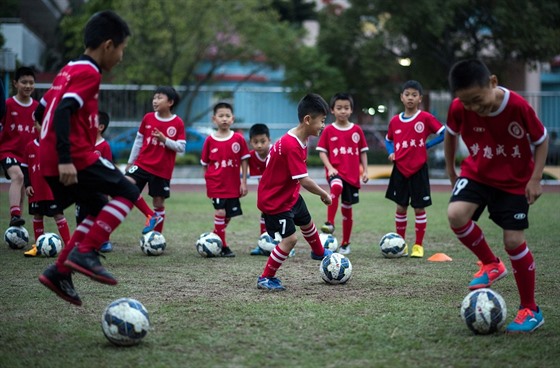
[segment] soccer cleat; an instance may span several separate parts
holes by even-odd
[[[405,246],[402,256],[403,257],[408,257],[409,253],[408,252],[408,246],[406,243]]]
[[[294,257],[296,254],[295,248],[293,248],[290,252],[288,256],[290,257]]]
[[[39,281],[45,286],[55,293],[61,298],[73,304],[78,306],[82,305],[82,301],[74,288],[71,276],[71,273],[67,274],[64,274],[58,271],[55,265],[53,264],[46,269],[43,274],[39,276]]]
[[[473,280],[469,284],[468,288],[471,290],[490,287],[494,282],[499,280],[507,275],[508,271],[502,261],[498,257],[498,261],[486,265],[482,264],[480,269],[474,276]]]
[[[335,230],[335,228],[333,224],[329,222],[325,222],[321,227],[321,231],[324,233],[329,234],[333,234]]]
[[[20,216],[14,215],[16,216],[12,216],[10,221],[9,226],[15,226],[17,227],[22,226],[25,224],[25,220]]]
[[[156,226],[161,223],[164,219],[163,217],[156,214],[152,215],[154,216],[148,216],[146,220],[145,226],[142,231],[142,234],[145,234],[151,231],[153,231]]]
[[[532,332],[544,324],[544,319],[541,311],[538,307],[537,311],[533,311],[528,308],[520,308],[516,317],[506,328],[506,333],[528,333]]]
[[[285,288],[282,284],[279,278],[273,278],[259,277],[257,283],[257,288],[272,291],[281,291],[285,290]]]
[[[252,250],[251,249],[250,255],[258,255],[269,256],[270,254],[270,252],[264,250],[258,246],[255,246],[257,247]]]
[[[25,252],[24,251],[24,256],[27,257],[35,257],[39,255],[38,249],[36,245],[34,244],[33,244],[31,249]]]
[[[423,258],[424,254],[424,249],[422,245],[416,244],[412,247],[412,251],[410,255],[411,258]],[[408,250],[406,250],[407,255],[408,254]]]
[[[220,255],[222,257],[235,257],[235,253],[228,247],[223,247],[221,252]]]
[[[110,241],[106,241],[108,242],[103,243],[100,249],[99,250],[100,252],[105,253],[112,252],[113,248],[112,243]]]
[[[70,252],[64,264],[66,266],[89,277],[98,282],[110,285],[116,285],[117,281],[102,265],[99,259],[100,255],[98,251],[94,250],[84,253],[79,252],[77,247]]]
[[[321,256],[316,255],[312,250],[311,253],[311,258],[315,260],[321,260],[324,258],[329,256],[333,254],[333,252],[332,251],[328,249],[324,249],[324,254]]]
[[[351,252],[350,247],[350,243],[343,245],[338,249],[338,253],[344,255],[350,254]]]

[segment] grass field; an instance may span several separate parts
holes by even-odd
[[[228,242],[238,257],[230,259],[203,259],[196,252],[194,244],[199,234],[212,229],[213,211],[210,201],[200,192],[175,192],[167,204],[167,219],[164,231],[168,247],[161,257],[147,257],[139,250],[138,239],[143,220],[136,209],[111,237],[116,249],[102,262],[120,280],[117,286],[102,285],[78,274],[74,276],[74,283],[84,303],[82,307],[76,307],[58,298],[37,281],[37,276],[54,260],[45,258],[24,258],[21,252],[0,246],[0,367],[407,367],[558,367],[560,359],[559,215],[560,197],[559,193],[547,193],[532,207],[530,215],[531,227],[526,233],[537,264],[537,300],[547,321],[542,328],[530,335],[507,335],[500,333],[487,336],[474,336],[459,318],[459,304],[468,292],[467,285],[477,268],[474,256],[459,243],[448,228],[446,217],[447,193],[434,193],[434,205],[429,208],[425,259],[383,259],[378,249],[377,240],[385,233],[393,230],[394,205],[380,192],[362,192],[360,203],[354,207],[354,229],[352,249],[353,278],[345,285],[326,285],[320,278],[317,261],[310,260],[308,247],[301,239],[296,247],[297,255],[284,263],[278,274],[287,288],[286,292],[270,293],[256,289],[256,280],[265,265],[265,257],[248,255],[258,236],[258,214],[254,192],[242,200],[244,215],[231,221],[228,231]],[[108,302],[121,297],[132,297],[142,302],[150,312],[152,329],[139,346],[118,349],[106,340],[101,330],[101,314]],[[514,318],[519,299],[512,272],[493,287],[505,298],[508,308],[508,323]],[[484,216],[480,223],[495,251],[511,267],[501,244],[501,231]],[[323,222],[326,210],[317,197],[303,193],[316,224]],[[0,193],[1,229],[7,228],[7,193]],[[440,251],[452,257],[453,262],[431,263],[426,257]],[[408,242],[413,241],[413,215],[409,214]],[[49,218],[46,222],[47,231],[54,231],[54,223]],[[341,230],[339,213],[337,217],[337,237]],[[67,209],[67,217],[73,216],[73,209]],[[30,217],[26,228],[32,233]]]

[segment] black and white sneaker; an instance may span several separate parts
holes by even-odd
[[[61,298],[75,305],[80,306],[82,305],[82,301],[74,288],[71,276],[71,273],[67,274],[64,274],[58,271],[55,265],[53,264],[46,269],[43,274],[39,276],[39,281],[45,286],[57,294]]]
[[[25,223],[25,219],[24,219],[20,216],[12,216],[10,221],[9,226],[17,226],[15,227],[23,226]]]
[[[235,257],[235,253],[228,247],[224,247],[221,252],[220,255],[222,257]]]
[[[84,253],[79,252],[76,246],[70,253],[64,264],[66,266],[89,277],[98,282],[110,285],[116,285],[117,281],[102,265],[99,259],[99,256],[105,257],[96,250]]]

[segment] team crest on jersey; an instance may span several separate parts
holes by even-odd
[[[170,137],[174,137],[177,133],[177,131],[175,127],[168,127],[167,132],[167,136]]]
[[[424,131],[425,127],[423,122],[417,122],[414,126],[415,131],[418,133],[422,133]]]
[[[352,140],[354,143],[358,143],[360,140],[360,135],[356,132],[355,131],[352,135]]]
[[[515,121],[514,121],[510,123],[508,127],[508,131],[512,137],[513,136],[515,138],[520,139],[524,137],[525,133],[523,129],[519,123]]]
[[[240,150],[241,148],[239,143],[238,142],[234,142],[231,147],[233,152],[236,153],[240,152]]]

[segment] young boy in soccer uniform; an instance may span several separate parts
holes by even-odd
[[[141,196],[135,204],[147,217],[146,225],[142,232],[144,234],[152,230],[162,233],[165,214],[165,199],[170,197],[170,183],[175,163],[177,153],[184,153],[186,145],[186,134],[183,120],[171,111],[179,102],[179,96],[173,87],[164,86],[156,88],[152,102],[154,112],[147,113],[143,118],[130,154],[126,171],[126,177],[134,183],[141,192],[148,183],[149,193],[153,200],[153,212]]]
[[[33,257],[37,256],[38,250],[36,245],[38,239],[44,232],[44,218],[45,216],[54,218],[59,233],[64,245],[68,244],[70,237],[70,232],[68,224],[62,210],[54,200],[54,197],[50,188],[43,176],[40,169],[39,152],[39,133],[41,129],[39,122],[35,122],[35,127],[37,138],[27,144],[24,153],[24,157],[21,163],[21,167],[24,174],[24,183],[29,204],[29,214],[33,216],[33,229],[35,242],[30,250],[24,252],[24,257]]]
[[[266,167],[266,161],[271,145],[269,128],[264,124],[255,124],[250,127],[249,134],[250,144],[252,148],[248,161],[249,171],[249,177],[258,178],[259,182]],[[263,255],[268,256],[270,253],[262,249],[258,245],[249,253],[252,255]],[[264,216],[261,212],[260,223],[260,231],[259,236],[267,230],[264,222]]]
[[[139,190],[109,161],[101,157],[94,151],[98,128],[98,98],[102,69],[109,71],[121,60],[130,34],[128,26],[118,15],[111,11],[103,11],[95,14],[89,19],[84,31],[85,52],[82,56],[68,63],[54,79],[52,87],[47,91],[35,113],[36,118],[43,120],[39,155],[41,170],[58,204],[64,209],[76,202],[85,204],[88,210],[86,218],[77,226],[70,240],[59,255],[55,264],[48,267],[39,277],[39,281],[63,299],[75,305],[81,305],[81,300],[74,288],[71,275],[72,271],[77,271],[99,282],[111,285],[117,284],[117,280],[104,268],[99,260],[99,249],[126,217],[139,195]]]
[[[39,103],[31,97],[35,87],[35,76],[33,70],[27,67],[22,67],[17,69],[14,76],[13,85],[17,92],[15,96],[8,98],[5,102],[6,109],[4,117],[1,122],[3,128],[0,132],[0,163],[3,168],[6,179],[10,180],[9,194],[10,214],[11,219],[8,226],[22,226],[26,223],[22,216],[22,209],[25,190],[24,185],[24,176],[21,167],[24,149],[30,141],[36,138],[33,114]]]
[[[257,206],[264,214],[266,228],[269,235],[273,236],[276,232],[280,233],[282,240],[272,251],[261,275],[257,281],[257,288],[274,291],[286,290],[276,275],[277,271],[287,258],[297,242],[297,238],[295,226],[299,226],[304,237],[311,247],[311,258],[319,260],[332,254],[330,250],[323,248],[318,232],[303,198],[300,194],[300,185],[312,193],[318,195],[326,205],[330,205],[332,201],[330,195],[309,177],[306,164],[307,154],[307,141],[310,136],[318,136],[324,127],[324,123],[329,107],[321,96],[314,94],[308,94],[301,99],[298,105],[298,114],[299,124],[275,142],[270,151],[266,169],[263,174],[258,187]]]
[[[447,172],[454,187],[448,208],[448,219],[452,230],[460,242],[476,255],[482,265],[468,286],[472,290],[489,287],[496,281],[506,276],[507,270],[503,262],[493,253],[476,221],[487,206],[491,220],[503,229],[503,238],[505,250],[509,257],[520,297],[520,307],[516,317],[506,328],[507,333],[530,333],[545,323],[543,315],[535,300],[535,264],[533,256],[527,245],[524,229],[528,228],[528,209],[542,194],[541,180],[548,149],[547,131],[530,105],[518,94],[498,85],[497,77],[491,73],[481,60],[471,59],[458,62],[451,69],[449,76],[450,88],[455,97],[449,109],[444,145]],[[463,160],[459,177],[455,170],[455,156],[459,134],[468,148],[469,156]]]
[[[427,149],[436,144],[442,142],[445,128],[432,114],[419,109],[422,100],[423,90],[420,83],[412,79],[404,83],[400,97],[405,109],[402,113],[396,115],[390,120],[386,140],[386,146],[389,154],[388,158],[394,164],[385,197],[396,203],[395,224],[397,233],[405,240],[407,224],[407,211],[409,204],[414,208],[415,216],[415,232],[416,238],[410,256],[416,258],[422,258],[424,254],[423,241],[427,225],[427,217],[425,208],[432,205],[427,160]],[[437,137],[429,141],[426,139],[433,134],[437,134]],[[407,247],[404,254],[408,254]]]
[[[353,223],[352,205],[359,202],[360,179],[364,184],[369,180],[367,166],[368,168],[367,154],[368,148],[364,133],[359,126],[349,121],[353,110],[353,98],[347,93],[338,93],[333,96],[330,102],[331,111],[335,117],[335,122],[327,126],[321,134],[316,148],[325,167],[326,175],[330,188],[332,203],[327,209],[327,221],[320,229],[325,233],[333,233],[335,217],[338,210],[339,199],[342,199],[341,207],[342,219],[342,242],[338,253],[345,254],[350,254],[350,240]],[[362,168],[362,173],[360,176],[360,164]]]
[[[226,242],[226,228],[231,218],[243,214],[239,198],[247,195],[247,171],[248,165],[247,161],[250,156],[245,139],[242,135],[231,130],[231,126],[234,121],[233,108],[229,103],[221,102],[214,106],[212,119],[217,128],[216,132],[206,138],[201,155],[201,163],[203,167],[207,190],[207,196],[212,199],[214,210],[214,231],[223,242],[222,257],[234,257],[235,255]]]

